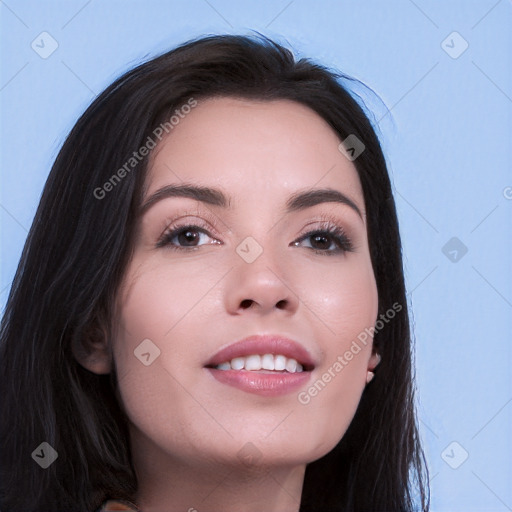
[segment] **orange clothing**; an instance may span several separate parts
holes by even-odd
[[[130,502],[125,500],[106,500],[96,512],[124,511],[142,512],[137,506]]]

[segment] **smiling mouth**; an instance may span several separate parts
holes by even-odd
[[[281,355],[264,354],[263,356],[256,356],[238,357],[218,365],[210,365],[205,367],[217,381],[245,392],[267,397],[276,397],[286,395],[296,391],[310,380],[312,373],[311,369],[303,368],[295,359],[287,358]],[[262,363],[256,365],[257,357],[268,367],[270,363],[270,357],[264,356],[271,356],[274,360],[274,370],[262,368]],[[275,369],[276,363],[278,368],[282,368],[282,357],[286,360],[284,369]],[[237,362],[239,367],[243,362],[244,368],[234,369],[232,363],[237,368]],[[248,367],[254,369],[246,369],[244,364],[248,362]]]
[[[314,360],[309,353],[300,343],[278,334],[263,334],[250,336],[240,341],[234,343],[216,353],[204,366],[214,379],[221,383],[248,393],[269,397],[283,396],[296,391],[310,380],[315,367]]]

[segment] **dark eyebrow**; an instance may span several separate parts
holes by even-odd
[[[223,208],[231,208],[231,203],[229,198],[220,190],[191,184],[167,185],[159,189],[148,198],[139,210],[140,217],[153,205],[160,200],[171,197],[187,197],[213,206],[217,206]],[[290,213],[296,211],[300,211],[325,202],[337,202],[348,206],[356,212],[362,220],[362,215],[357,205],[348,197],[344,194],[334,189],[328,188],[321,189],[311,189],[294,193],[286,202],[285,213]]]
[[[231,206],[230,202],[223,192],[212,188],[188,184],[182,184],[178,185],[171,185],[165,186],[159,189],[149,197],[139,210],[139,216],[141,216],[152,206],[160,200],[171,197],[184,197],[189,198],[214,206],[218,206],[224,208],[230,208]]]
[[[348,206],[356,212],[362,220],[362,214],[356,203],[344,194],[334,189],[328,188],[324,188],[322,189],[312,189],[305,191],[299,191],[292,195],[288,200],[286,204],[286,213],[303,210],[321,203],[328,202],[334,202],[343,204]]]

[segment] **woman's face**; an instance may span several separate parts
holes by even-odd
[[[368,248],[365,209],[361,186],[354,164],[338,149],[340,139],[322,118],[305,106],[289,101],[260,102],[228,98],[200,101],[155,149],[149,165],[144,202],[134,252],[118,295],[118,321],[113,350],[119,381],[119,394],[129,419],[134,451],[145,449],[143,453],[199,465],[204,463],[286,465],[303,464],[323,456],[339,442],[355,414],[373,360],[370,337],[364,345],[357,337],[374,324],[377,316],[377,291]],[[295,343],[259,339],[260,344],[238,345],[218,354],[235,343],[253,335],[287,338]],[[216,193],[181,196],[177,188],[186,185],[211,189]],[[297,199],[299,194],[328,189],[342,199],[336,202],[334,194]],[[294,358],[305,368],[294,372]]]

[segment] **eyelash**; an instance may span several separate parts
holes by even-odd
[[[355,247],[343,229],[330,216],[324,215],[320,221],[320,225],[314,229],[307,232],[300,236],[300,238],[292,243],[295,245],[315,235],[328,235],[337,246],[336,250],[324,250],[309,248],[317,254],[330,256],[354,251]],[[171,240],[177,235],[188,230],[200,232],[210,236],[208,228],[204,223],[199,221],[197,224],[185,223],[181,224],[177,222],[168,226],[168,227],[156,243],[156,248],[166,247],[172,250],[181,251],[188,251],[195,250],[201,246],[183,247],[171,244]]]

